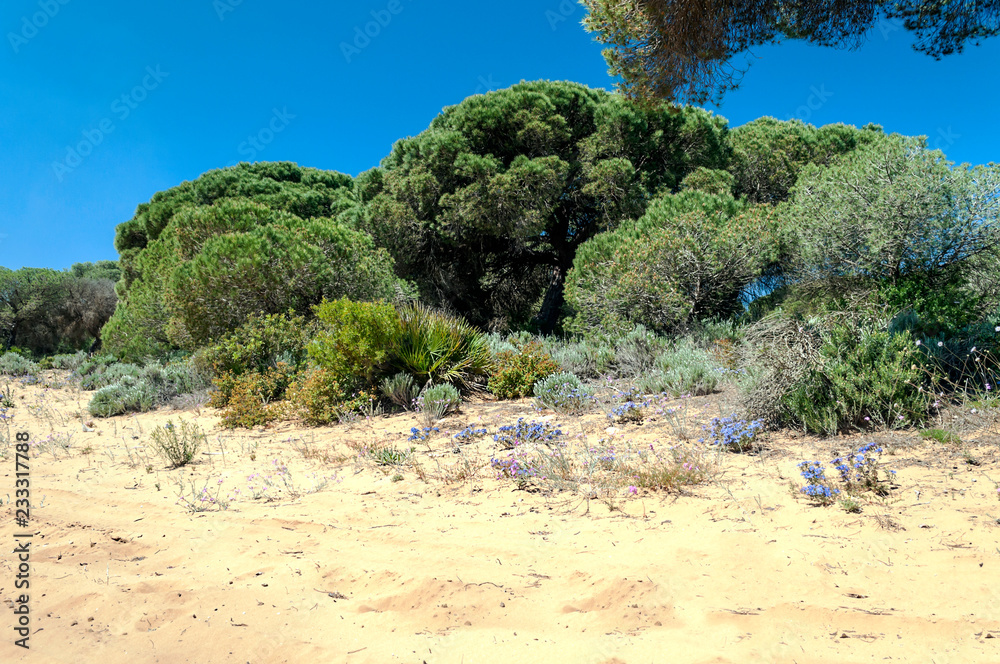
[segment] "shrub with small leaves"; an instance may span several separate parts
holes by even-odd
[[[148,384],[134,379],[126,379],[125,381],[105,386],[96,391],[91,399],[88,408],[90,414],[96,417],[109,417],[130,412],[145,412],[153,408],[156,401],[154,392]]]
[[[352,410],[355,404],[349,403],[349,396],[335,375],[325,368],[314,368],[297,377],[287,390],[287,399],[292,408],[296,410],[306,424],[317,426],[327,425],[338,420],[345,411]]]
[[[517,352],[501,352],[496,359],[496,367],[488,382],[488,390],[500,399],[521,398],[531,394],[536,382],[560,371],[560,366],[545,352],[540,342],[529,342]]]
[[[292,369],[283,363],[279,363],[276,368],[269,368],[263,372],[249,372],[238,375],[226,374],[214,380],[217,390],[211,394],[210,403],[213,407],[222,408],[222,424],[229,428],[250,428],[270,422],[279,416],[279,402],[293,377]]]
[[[0,359],[0,374],[12,376],[24,376],[37,374],[39,368],[37,364],[31,360],[15,352],[6,352]]]
[[[548,408],[562,414],[578,415],[584,413],[593,405],[594,397],[590,391],[583,387],[579,379],[571,373],[562,372],[547,377],[535,383],[534,392],[536,405],[541,408]]]
[[[417,387],[413,378],[410,374],[401,372],[386,378],[381,382],[380,389],[381,393],[392,402],[408,411],[413,405],[414,400],[419,396],[419,388]]]
[[[175,467],[180,467],[192,461],[197,453],[206,443],[206,436],[196,424],[181,421],[179,428],[169,421],[163,426],[155,428],[151,435],[154,444],[158,452]]]
[[[734,414],[723,418],[713,418],[709,426],[702,426],[708,433],[708,440],[710,444],[722,447],[734,452],[743,452],[753,450],[756,446],[756,438],[763,428],[763,421],[757,420],[748,423]],[[700,439],[699,442],[703,442],[707,439]]]
[[[82,350],[74,354],[61,354],[53,356],[51,359],[52,368],[73,371],[79,368],[87,359],[87,352]]]
[[[426,426],[430,426],[447,415],[458,411],[461,403],[461,398],[459,392],[453,385],[447,383],[443,384],[427,387],[417,399],[417,407]]]

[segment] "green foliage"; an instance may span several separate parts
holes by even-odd
[[[957,444],[961,443],[960,437],[955,433],[938,428],[931,428],[920,431],[919,434],[922,438],[932,440],[942,444]]]
[[[533,389],[536,403],[539,407],[548,408],[562,414],[580,415],[593,406],[594,399],[591,391],[586,389],[574,374],[561,372],[549,376],[536,382]]]
[[[796,278],[808,280],[859,279],[892,285],[887,294],[898,302],[912,297],[935,310],[942,300],[927,297],[936,290],[954,291],[970,259],[985,254],[995,254],[1000,247],[1000,166],[953,166],[940,151],[927,150],[925,140],[890,135],[848,154],[828,168],[806,166],[793,191],[793,196],[783,214],[794,233]]]
[[[179,427],[168,421],[164,426],[155,428],[150,435],[158,452],[175,468],[183,466],[191,462],[202,448],[207,445],[206,436],[196,424],[182,421]]]
[[[166,283],[165,302],[172,315],[166,332],[171,340],[184,347],[193,347],[219,337],[238,326],[253,312],[273,313],[290,309],[303,313],[323,299],[344,296],[359,300],[395,297],[401,286],[392,273],[392,263],[385,251],[374,249],[370,237],[329,220],[320,219],[305,221],[276,214],[271,223],[243,233],[231,233],[207,239],[196,256],[176,266]]]
[[[113,384],[121,383],[125,377],[137,382],[140,378],[141,366],[129,363],[113,363],[102,366],[98,364],[95,370],[82,377],[81,382],[81,388],[85,390],[96,390]]]
[[[724,170],[699,167],[683,179],[680,186],[681,190],[695,190],[717,196],[731,196],[733,192],[734,178],[730,172]]]
[[[843,124],[832,124],[817,128],[797,120],[781,121],[771,117],[763,117],[736,128],[729,133],[728,139],[733,149],[731,162],[729,167],[734,179],[733,195],[738,198],[746,197],[749,202],[775,204],[787,199],[790,191],[796,184],[803,169],[808,165],[828,166],[840,157],[877,140],[884,135],[880,127],[871,124],[860,130]]]
[[[710,394],[716,390],[719,380],[717,364],[707,352],[698,348],[689,340],[685,340],[656,357],[653,370],[638,377],[635,385],[645,394],[668,393],[676,397],[683,395],[698,396]]]
[[[279,314],[250,314],[245,322],[204,351],[202,360],[218,375],[226,373],[237,375],[247,372],[260,372],[276,367],[280,361],[296,369],[302,367],[307,357],[306,349],[310,339],[311,327],[303,316],[291,312]]]
[[[209,405],[221,409],[222,424],[229,428],[251,428],[258,425],[263,425],[278,418],[282,407],[280,403],[295,375],[293,370],[282,362],[275,367],[270,367],[262,372],[253,371],[240,374],[224,373],[213,381],[216,389],[210,396]]]
[[[0,347],[20,346],[36,356],[77,350],[88,347],[99,336],[101,328],[111,315],[115,307],[114,279],[118,272],[115,262],[103,261],[96,264],[87,263],[75,264],[70,270],[62,271],[38,268],[24,268],[14,271],[0,267]]]
[[[413,402],[418,396],[420,392],[419,388],[415,383],[413,378],[410,374],[401,372],[386,378],[380,383],[380,392],[392,402],[406,410],[410,410],[413,406]]]
[[[51,357],[52,368],[65,370],[76,371],[87,359],[87,355],[86,351],[79,351],[74,354],[60,354]]]
[[[88,406],[89,413],[96,417],[109,417],[130,412],[145,412],[152,409],[156,402],[156,397],[150,386],[143,382],[126,378],[123,382],[115,383],[102,387],[95,392]]]
[[[429,385],[421,393],[417,400],[417,406],[425,425],[429,427],[438,420],[459,410],[461,403],[461,398],[457,389],[449,383],[434,385]]]
[[[365,386],[372,385],[377,377],[384,373],[390,361],[390,346],[401,330],[400,320],[393,305],[382,302],[353,302],[345,298],[326,302],[314,307],[315,315],[323,327],[317,336],[308,346],[308,353],[313,362],[334,376],[341,385],[351,385],[359,382]]]
[[[410,288],[393,277],[391,260],[373,247],[369,238],[353,229],[360,214],[351,176],[305,168],[287,163],[257,163],[212,171],[195,180],[154,195],[150,202],[140,205],[134,217],[117,228],[116,245],[121,257],[122,277],[117,289],[122,301],[103,333],[107,349],[129,360],[158,354],[177,346],[195,348],[236,328],[252,313],[273,314],[293,309],[302,315],[325,297],[408,297]]]
[[[420,304],[409,304],[398,309],[399,326],[391,340],[389,363],[397,370],[408,373],[420,384],[433,383],[451,383],[465,389],[475,388],[482,381],[492,368],[492,360],[485,336],[461,318],[432,310]]]
[[[837,324],[826,334],[817,361],[802,378],[791,385],[782,399],[791,421],[800,423],[806,431],[831,436],[842,431],[863,430],[878,426],[894,429],[918,425],[926,420],[930,407],[930,396],[923,388],[928,376],[924,358],[908,333],[893,335],[883,331],[873,331],[846,324]]]
[[[585,335],[597,330],[621,335],[638,323],[661,333],[683,328],[700,318],[714,316],[726,317],[742,311],[741,297],[745,289],[760,277],[765,267],[779,256],[778,225],[767,207],[749,207],[729,196],[715,196],[694,190],[655,199],[641,219],[600,235],[580,247],[566,283],[566,298],[574,315],[564,326]]]
[[[725,120],[696,108],[638,107],[615,95],[569,82],[536,81],[470,98],[443,111],[422,134],[398,141],[379,169],[358,179],[363,198],[369,202],[365,224],[380,245],[389,249],[402,276],[414,280],[432,305],[456,311],[477,325],[502,328],[536,319],[546,333],[552,331],[562,300],[562,282],[572,263],[576,247],[597,233],[642,213],[647,199],[658,190],[676,191],[686,174],[699,167],[716,168],[725,166]]]
[[[5,352],[0,358],[0,375],[19,376],[35,375],[39,369],[38,364],[30,360],[15,352]]]
[[[496,367],[488,383],[488,390],[500,399],[522,398],[532,393],[535,384],[540,380],[559,372],[560,368],[544,350],[541,344],[533,341],[525,345],[516,352],[506,351],[499,354],[496,359]]]
[[[604,45],[603,54],[621,94],[652,104],[665,100],[684,99],[703,104],[710,100],[720,105],[725,92],[738,88],[749,62],[740,58],[762,46],[772,46],[784,40],[803,40],[819,46],[857,48],[879,28],[885,40],[891,31],[902,29],[913,32],[913,49],[936,58],[962,51],[967,44],[978,45],[983,38],[1000,34],[995,2],[949,2],[942,0],[879,0],[848,2],[830,2],[826,0],[772,0],[765,2],[729,2],[719,5],[679,2],[622,2],[618,0],[582,0],[588,11],[582,24]],[[808,99],[809,109],[825,102],[825,94],[814,87],[815,94]],[[565,17],[571,12],[560,8]]]
[[[371,402],[374,396],[364,391],[352,393],[345,390],[336,373],[324,368],[313,368],[298,378],[288,389],[287,397],[289,402],[306,424],[317,426],[325,425],[338,421],[348,413],[361,410]]]

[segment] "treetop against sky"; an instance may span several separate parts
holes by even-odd
[[[535,79],[569,80],[608,90],[616,85],[592,35],[581,27],[586,8],[568,0],[516,0],[496,6],[441,1],[431,6],[407,0],[378,0],[325,6],[300,0],[247,2],[219,0],[160,6],[111,0],[96,5],[65,0],[13,0],[0,7],[0,169],[0,265],[65,268],[76,262],[117,258],[113,243],[115,226],[132,217],[137,206],[158,192],[210,170],[244,161],[287,161],[356,175],[380,163],[398,139],[420,134],[443,109],[469,96]],[[928,136],[928,143],[958,162],[985,163],[1000,155],[1000,139],[988,127],[1000,105],[999,40],[989,40],[938,61],[912,51],[913,36],[900,19],[878,19],[857,51],[823,48],[793,41],[739,55],[754,62],[741,87],[710,108],[735,127],[759,117],[798,118],[816,125],[840,122],[861,126],[874,122],[891,132]]]

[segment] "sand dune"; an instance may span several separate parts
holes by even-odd
[[[213,409],[157,412],[97,421],[84,433],[80,417],[90,395],[68,387],[47,388],[10,383],[16,405],[11,431],[28,430],[36,443],[30,459],[32,490],[31,650],[14,647],[14,631],[5,629],[0,656],[2,662],[200,662],[576,662],[592,664],[666,662],[1000,662],[1000,521],[998,440],[987,432],[966,432],[960,446],[921,441],[913,432],[882,433],[886,464],[898,471],[896,487],[887,499],[863,499],[861,514],[812,505],[791,490],[801,459],[825,459],[861,440],[773,435],[760,455],[720,454],[713,479],[678,496],[644,492],[609,503],[577,492],[522,491],[488,469],[492,439],[458,449],[448,435],[417,444],[413,465],[386,469],[359,458],[349,443],[386,439],[402,445],[415,417],[409,413],[316,430],[285,424],[247,433],[220,429]],[[209,434],[209,452],[174,470],[153,452],[149,433],[167,420],[195,422]],[[528,402],[471,404],[440,425],[443,431],[535,414]],[[618,435],[641,444],[669,444],[674,431],[663,422],[624,426]],[[178,481],[194,501],[203,488],[231,499],[228,508],[191,513],[178,498]],[[0,591],[9,608],[14,605],[17,558],[8,552],[0,560]],[[0,496],[14,497],[14,457],[9,453],[0,472]],[[2,509],[2,538],[14,543],[14,506],[7,498]],[[271,495],[254,499],[247,477],[271,474]],[[582,434],[588,421],[599,435],[600,414],[563,425]]]

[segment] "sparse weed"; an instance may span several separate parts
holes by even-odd
[[[155,428],[150,435],[158,452],[174,467],[180,467],[191,462],[200,449],[206,445],[206,436],[197,425],[182,420],[178,428],[169,420],[164,426]]]

